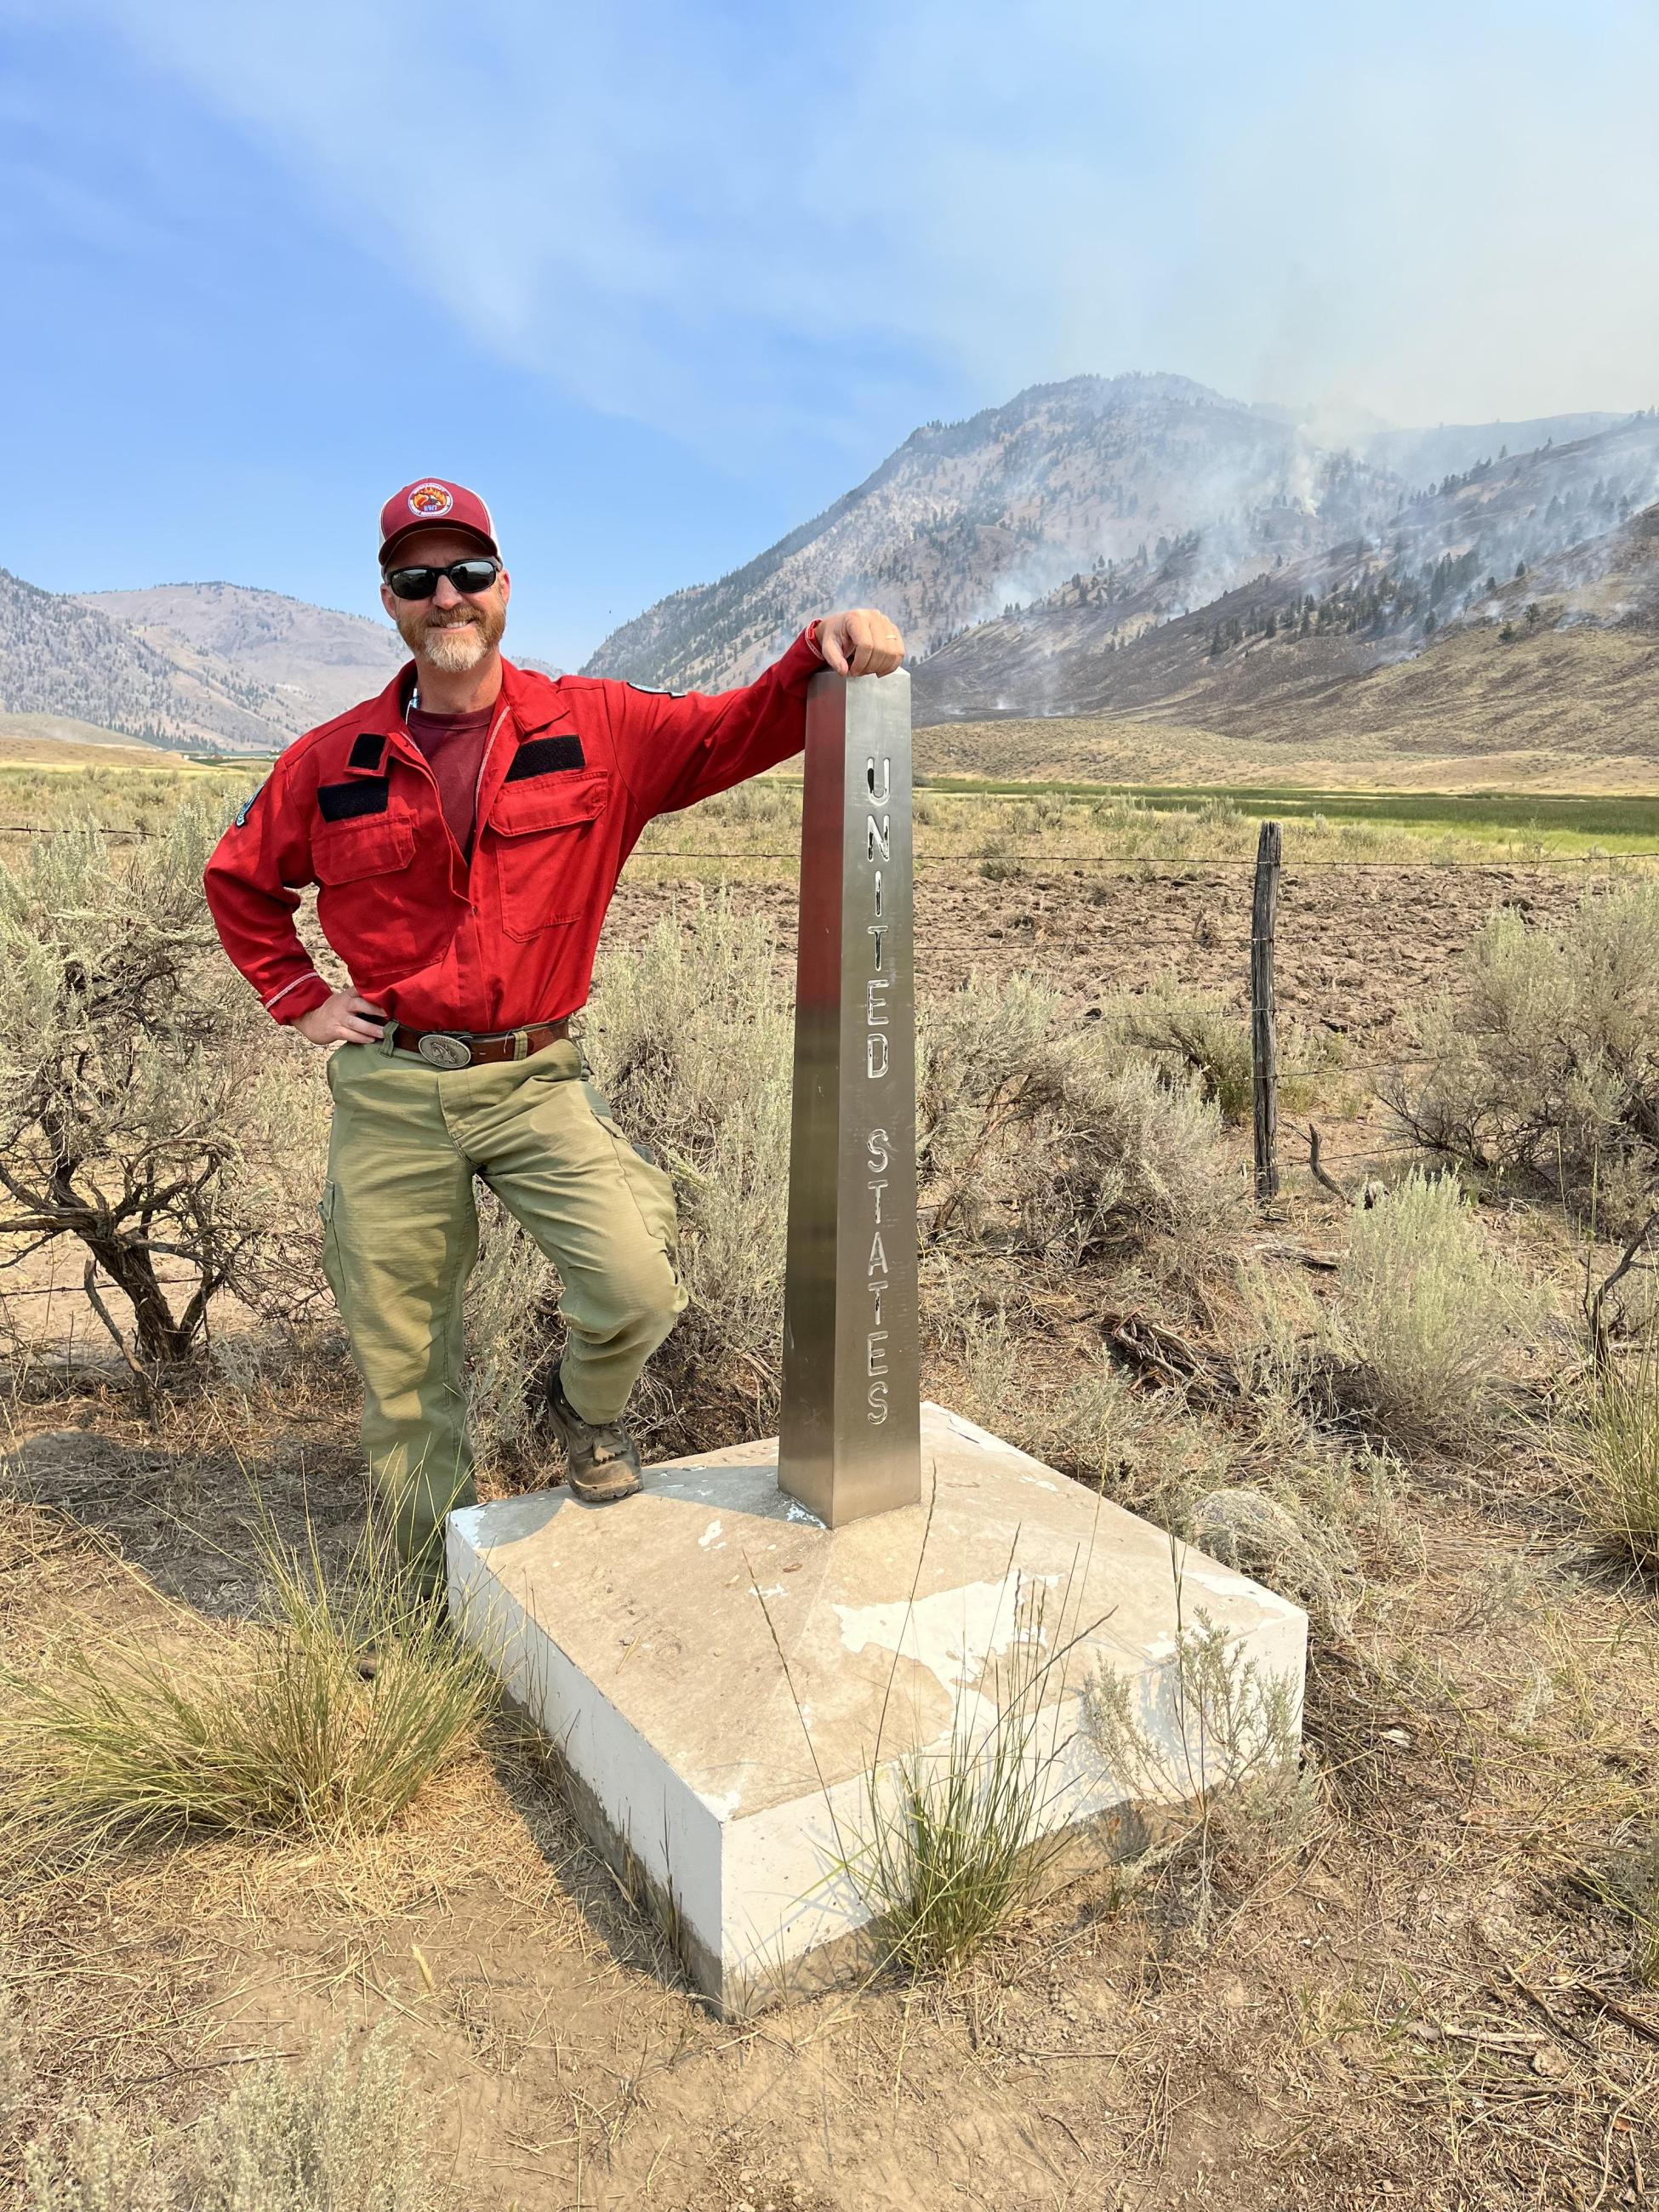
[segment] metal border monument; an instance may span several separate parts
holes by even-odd
[[[1075,1826],[1124,1808],[1137,1794],[1108,1771],[1084,1723],[1087,1679],[1102,1668],[1123,1680],[1161,1781],[1137,1783],[1140,1798],[1182,1798],[1215,1772],[1182,1684],[1182,1625],[1201,1619],[1225,1631],[1242,1662],[1301,1686],[1307,1623],[1298,1608],[919,1395],[909,679],[813,680],[806,744],[781,1437],[648,1468],[643,1493],[618,1508],[591,1512],[559,1490],[458,1511],[448,1524],[453,1617],[562,1754],[577,1818],[623,1875],[656,1899],[693,1983],[729,2012],[867,1965],[872,1903],[859,1878],[860,1836],[900,1762],[943,1757],[998,1726],[1000,1687],[1021,1639],[1076,1638],[1044,1716],[1044,1824]]]
[[[829,1527],[915,1503],[921,1494],[919,1338],[917,1266],[911,738],[908,674],[873,681],[819,676],[810,694],[804,795],[779,1485]]]

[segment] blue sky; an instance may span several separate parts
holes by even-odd
[[[1659,21],[1650,0],[1324,6],[1098,0],[856,0],[837,9],[664,0],[369,5],[360,0],[0,0],[0,230],[5,249],[3,566],[55,589],[222,577],[375,613],[373,514],[387,491],[427,471],[473,482],[493,502],[514,574],[514,642],[568,665],[660,592],[722,573],[848,488],[919,422],[1000,401],[1024,385],[1091,369],[1176,368],[1234,394],[1406,422],[1480,419],[1659,401],[1659,138],[1650,123]]]

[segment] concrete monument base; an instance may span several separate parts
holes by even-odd
[[[1176,1657],[1181,1628],[1220,1627],[1259,1680],[1287,1680],[1299,1711],[1307,1620],[1297,1608],[945,1410],[922,1407],[923,1502],[827,1529],[777,1488],[775,1443],[649,1468],[644,1494],[611,1510],[585,1510],[563,1489],[456,1512],[448,1525],[450,1601],[458,1624],[563,1756],[583,1826],[627,1880],[645,1885],[695,1984],[729,2014],[869,1964],[871,1906],[859,1867],[872,1820],[872,1790],[890,1790],[902,1759],[925,1775],[955,1742],[983,1741],[1012,1698],[1041,1699],[1040,1726],[1027,1732],[1047,1826],[1073,1826],[1124,1808],[1183,1798],[1218,1778],[1223,1760]],[[1144,1741],[1158,1756],[1121,1778],[1110,1772],[1088,1723],[1087,1690],[1103,1668],[1127,1680]]]

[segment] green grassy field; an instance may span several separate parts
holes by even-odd
[[[1286,823],[1286,858],[1303,861],[1420,864],[1659,855],[1659,795],[1367,791],[1288,785],[1107,784],[1048,781],[988,782],[924,777],[915,794],[919,862],[1176,861],[1246,858],[1254,852],[1259,821],[1271,817]],[[186,791],[233,812],[269,773],[268,761],[243,760],[149,767],[123,761],[0,766],[0,840],[88,817],[118,836],[153,833]],[[647,827],[634,867],[700,875],[743,862],[787,863],[799,846],[801,785],[799,772],[767,776]]]
[[[924,780],[921,788],[957,797],[1003,799],[1046,794],[1084,800],[1139,804],[1157,813],[1185,812],[1214,819],[1239,816],[1321,823],[1351,823],[1421,836],[1465,839],[1563,853],[1659,851],[1659,796],[1489,793],[1356,792],[1291,786],[1103,785],[1054,781],[988,783],[939,777]]]

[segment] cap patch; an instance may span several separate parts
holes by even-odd
[[[453,495],[446,485],[435,481],[428,481],[414,486],[408,495],[407,503],[411,514],[423,520],[430,520],[448,514],[453,506]]]

